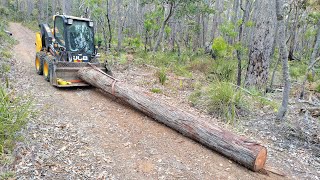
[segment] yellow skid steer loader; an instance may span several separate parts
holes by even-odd
[[[36,55],[35,62],[36,72],[40,75],[44,75],[44,78],[54,86],[61,87],[86,86],[89,85],[78,78],[77,73],[81,68],[89,66],[94,66],[109,74],[111,74],[107,61],[101,63],[99,60],[99,53],[97,53],[97,48],[94,44],[94,34],[93,23],[90,19],[61,15],[54,16],[54,28],[50,30],[48,24],[39,24],[40,32],[36,32]]]

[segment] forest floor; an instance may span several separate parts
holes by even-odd
[[[178,89],[154,95],[174,105],[198,115],[233,131],[241,132],[247,136],[256,140],[267,146],[269,152],[267,166],[284,173],[286,177],[281,176],[271,173],[267,175],[250,171],[207,148],[156,122],[137,111],[125,105],[93,88],[83,88],[61,89],[53,87],[46,82],[43,77],[36,74],[34,68],[35,49],[34,44],[34,32],[16,23],[10,23],[10,29],[14,38],[19,41],[14,50],[15,61],[13,63],[13,84],[19,93],[28,94],[34,101],[37,114],[28,124],[27,128],[24,132],[25,140],[18,144],[14,154],[16,158],[13,164],[7,167],[15,172],[18,179],[137,179],[285,179],[319,179],[319,160],[309,148],[302,146],[295,148],[298,144],[292,144],[289,149],[276,144],[278,138],[283,139],[281,133],[273,134],[284,128],[272,126],[272,114],[265,112],[254,115],[253,113],[250,121],[245,121],[241,124],[239,130],[189,106],[187,99],[189,91],[185,89]],[[116,78],[126,80],[131,84],[139,85],[143,90],[150,91],[150,87],[156,85],[151,83],[155,80],[153,68],[142,66],[135,66],[130,64],[113,67]],[[134,62],[134,57],[128,58]],[[187,83],[189,79],[182,79]],[[292,119],[298,119],[293,115]]]

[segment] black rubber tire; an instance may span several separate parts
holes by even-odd
[[[46,81],[50,82],[51,75],[53,72],[53,64],[54,58],[51,56],[45,56],[44,59],[43,74]]]
[[[36,55],[35,61],[35,65],[36,73],[39,75],[43,75],[43,71],[44,57],[46,56],[45,52],[37,52]],[[37,62],[38,61],[40,62]],[[38,63],[40,64],[37,64]]]

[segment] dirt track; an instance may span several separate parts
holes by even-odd
[[[30,95],[35,99],[36,108],[39,112],[34,121],[29,123],[25,142],[20,144],[16,153],[18,157],[15,166],[18,178],[25,179],[35,178],[46,179],[95,179],[99,178],[122,179],[270,179],[276,179],[276,176],[266,176],[258,173],[254,173],[234,163],[214,152],[154,121],[140,113],[126,106],[119,103],[114,99],[108,98],[99,91],[93,88],[69,89],[60,89],[53,87],[46,82],[43,77],[36,74],[34,68],[34,58],[35,54],[34,41],[34,32],[16,23],[10,23],[10,29],[14,38],[20,42],[14,47],[16,61],[15,68],[16,86],[19,91]]]

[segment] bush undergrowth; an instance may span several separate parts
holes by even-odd
[[[14,147],[16,140],[20,139],[18,133],[21,129],[26,124],[27,120],[31,113],[30,109],[31,107],[31,102],[26,98],[18,96],[15,96],[7,92],[4,87],[0,86],[0,123],[1,121],[0,128],[0,154],[6,153],[10,153],[10,152]]]
[[[243,93],[241,91],[237,91],[235,87],[231,83],[227,82],[215,81],[208,86],[195,91],[190,95],[189,99],[192,103],[192,104],[201,109],[205,110],[209,113],[217,115],[225,118],[230,122],[234,120],[237,114],[237,110],[242,107],[244,107]]]
[[[8,23],[6,22],[2,13],[7,11],[0,8],[0,21],[3,23],[0,23],[0,81],[0,156],[2,160],[4,155],[10,155],[15,145],[16,141],[18,141],[22,138],[19,133],[23,127],[24,127],[32,113],[31,107],[31,103],[30,99],[24,96],[17,95],[16,91],[9,84],[11,80],[8,75],[10,74],[10,64],[12,56],[11,49],[15,42],[11,37],[3,31],[8,27]],[[3,163],[1,159],[0,164],[4,164]]]

